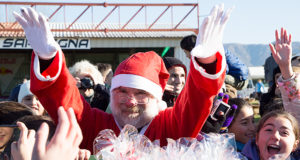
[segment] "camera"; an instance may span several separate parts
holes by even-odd
[[[211,118],[216,121],[219,119],[217,117],[219,116],[217,115],[221,110],[224,114],[224,116],[225,118],[231,107],[229,106],[231,105],[229,105],[222,101],[218,100],[214,103],[211,113],[210,112],[210,116]]]
[[[90,89],[94,88],[94,83],[92,79],[88,77],[83,77],[85,78],[80,79],[81,83],[81,87],[78,89]]]

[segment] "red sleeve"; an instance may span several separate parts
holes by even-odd
[[[33,52],[32,56],[31,71],[31,89],[32,93],[38,97],[43,106],[55,122],[57,123],[58,118],[57,111],[58,107],[63,106],[66,110],[71,107],[73,108],[78,122],[82,131],[83,135],[83,140],[80,147],[83,149],[89,149],[92,153],[93,149],[93,139],[97,136],[98,132],[104,129],[108,128],[114,130],[115,134],[119,134],[119,130],[112,116],[97,109],[92,109],[88,103],[84,99],[80,94],[76,84],[75,80],[68,70],[65,63],[65,58],[62,52],[58,52],[50,65],[41,74],[41,76],[37,75],[37,71],[39,68],[36,63],[37,63],[36,55]],[[57,78],[50,78],[57,76]]]
[[[43,80],[39,79],[36,75],[34,71],[34,60],[36,55],[33,52],[32,56],[31,71],[31,89],[32,93],[36,95],[54,121],[57,122],[58,117],[57,116],[57,111],[58,107],[63,106],[67,110],[70,106],[74,109],[78,121],[81,120],[84,107],[81,98],[80,94],[76,86],[76,81],[69,72],[66,66],[65,62],[65,58],[63,55],[61,60],[59,57],[59,53],[58,52],[49,67],[40,74],[46,79]],[[58,78],[53,80],[47,80],[47,77],[53,77],[57,74],[59,74]],[[59,61],[62,61],[61,72],[59,73]]]
[[[216,67],[216,71],[221,75],[216,78],[209,78],[200,73],[194,66],[194,65],[191,61],[190,71],[188,75],[187,81],[184,88],[178,97],[175,104],[173,108],[168,108],[164,111],[160,112],[158,116],[152,121],[145,133],[151,140],[160,139],[162,146],[167,144],[166,139],[167,138],[177,139],[181,137],[196,137],[200,131],[206,120],[210,112],[213,101],[213,99],[218,93],[224,81],[226,64],[224,61],[224,56],[221,56],[218,52]],[[223,65],[225,66],[219,67]]]

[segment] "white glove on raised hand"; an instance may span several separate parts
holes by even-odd
[[[223,32],[228,19],[233,8],[228,9],[224,14],[224,5],[222,4],[220,5],[215,5],[211,11],[209,16],[205,18],[199,30],[199,34],[198,34],[195,47],[191,52],[192,56],[199,58],[206,58],[215,55],[216,52],[220,52],[221,54],[225,54],[224,51],[223,42],[222,44],[223,36]]]
[[[25,31],[26,37],[28,40],[35,53],[39,56],[39,58],[46,60],[50,59],[54,57],[56,52],[59,48],[59,45],[56,43],[49,27],[49,25],[45,16],[40,13],[37,13],[34,9],[30,8],[21,8],[21,12],[22,16],[21,17],[18,13],[14,12],[13,13],[16,19]]]

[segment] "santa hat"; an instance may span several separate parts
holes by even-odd
[[[20,90],[18,96],[18,102],[20,103],[25,96],[29,95],[33,95],[31,91],[30,90],[30,81],[31,80],[27,81],[21,85]]]
[[[140,89],[146,91],[151,94],[156,98],[161,99],[163,92],[168,80],[169,76],[168,72],[161,57],[151,50],[150,52],[141,53],[136,53],[131,56],[122,62],[117,68],[113,77],[112,82],[111,91],[116,88],[120,87],[120,86],[133,88]]]

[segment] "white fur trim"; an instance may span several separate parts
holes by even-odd
[[[34,73],[38,80],[43,81],[52,81],[56,79],[58,79],[56,78],[60,75],[62,67],[62,51],[60,50],[58,51],[59,61],[58,72],[56,73],[54,77],[47,76],[47,77],[42,76],[40,72],[40,66],[39,59],[37,54],[35,54],[34,63],[34,64],[33,67],[34,65],[33,71],[34,69]]]
[[[115,75],[112,79],[112,82],[111,91],[116,88],[121,87],[119,86],[134,88],[144,90],[148,92],[158,99],[161,99],[162,97],[163,90],[162,89],[159,85],[144,77],[138,75],[130,74],[120,74],[116,76]]]
[[[211,79],[215,79],[219,78],[225,69],[226,67],[226,59],[224,53],[222,53],[224,54],[220,53],[222,56],[222,62],[221,62],[222,64],[220,72],[219,72],[215,74],[210,74],[206,72],[205,73],[205,69],[198,65],[198,64],[195,59],[196,58],[198,58],[193,56],[191,57],[193,64],[194,68],[198,71],[200,72],[200,74],[207,78]]]

